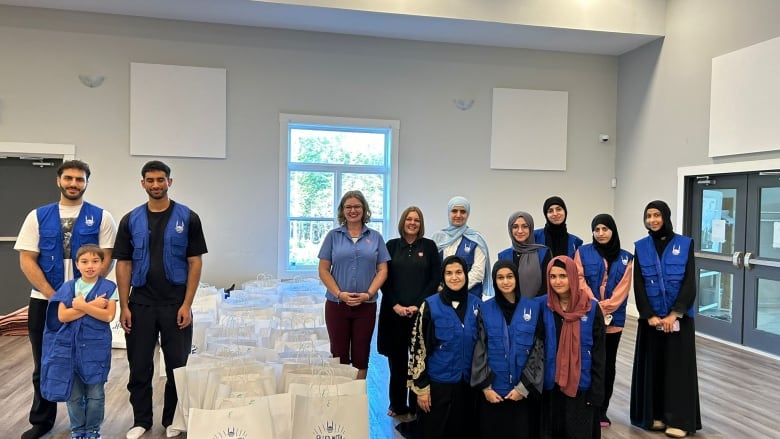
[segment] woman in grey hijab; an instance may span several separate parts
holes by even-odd
[[[546,288],[546,268],[551,258],[551,253],[546,246],[535,243],[533,217],[527,212],[518,211],[511,214],[508,220],[508,230],[512,245],[498,254],[498,260],[511,260],[518,266],[518,279],[521,296],[532,297],[541,296],[547,293]]]

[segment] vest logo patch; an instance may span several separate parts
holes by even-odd
[[[183,233],[184,229],[184,223],[182,222],[180,223],[177,219],[176,223],[175,228],[176,233],[180,233],[179,234]]]
[[[582,322],[587,322],[588,320],[588,315],[586,314],[580,317],[580,318]]]
[[[621,259],[622,264],[626,267],[629,261],[629,257],[627,256],[623,256]]]
[[[85,218],[85,222],[86,226],[91,227],[94,225],[94,217],[92,216],[90,216]]]
[[[673,246],[672,253],[672,254],[676,256],[680,254],[681,250],[680,245],[675,245],[677,246]]]
[[[530,321],[532,317],[532,310],[524,307],[523,312],[523,318],[526,322]]]

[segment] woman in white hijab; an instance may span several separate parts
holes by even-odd
[[[467,221],[470,214],[470,203],[465,197],[455,196],[448,201],[449,226],[433,234],[432,239],[436,243],[442,259],[452,255],[456,255],[464,259],[467,264],[469,282],[468,287],[469,293],[474,295],[481,299],[483,294],[492,296],[492,287],[490,281],[486,285],[482,282],[490,277],[488,271],[490,266],[488,249],[484,239],[479,232],[467,226]]]

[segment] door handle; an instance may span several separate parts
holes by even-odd
[[[743,264],[743,253],[741,252],[735,252],[732,257],[732,265],[737,268],[742,268]]]
[[[751,264],[752,254],[751,252],[746,252],[744,256],[743,262],[744,268],[748,269],[749,270],[753,268]]]

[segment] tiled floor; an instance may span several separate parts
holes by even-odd
[[[394,428],[397,422],[392,419],[386,415],[389,404],[388,389],[389,370],[386,357],[378,353],[376,349],[376,330],[372,342],[367,381],[367,391],[369,398],[369,415],[370,439],[378,439],[403,438]]]

